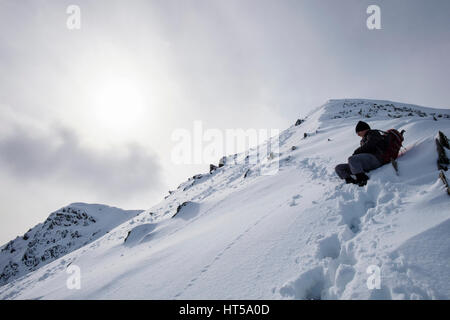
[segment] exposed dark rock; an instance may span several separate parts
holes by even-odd
[[[5,266],[2,272],[2,274],[0,274],[0,284],[3,283],[5,283],[9,278],[13,277],[18,273],[19,265],[10,261],[8,265]]]
[[[447,179],[444,172],[441,169],[439,175],[439,176],[441,180],[446,188],[448,196],[449,194],[450,196],[450,187]]]
[[[219,166],[219,168],[224,166],[226,163],[226,158],[225,156],[223,157],[219,160],[218,168]]]
[[[124,240],[124,242],[128,242],[127,241],[131,233],[131,229],[130,231],[128,231],[127,235]]]
[[[436,147],[438,155],[437,165],[439,170],[443,170],[446,171],[448,170],[448,166],[450,163],[443,146],[441,144],[438,138],[435,139],[436,145]]]
[[[173,194],[174,191],[169,190],[168,193],[170,193],[163,198],[166,199],[172,194]]]
[[[450,149],[449,141],[447,137],[443,132],[439,131],[439,141],[442,146],[448,149]]]
[[[217,169],[218,167],[213,164],[210,164],[210,165],[209,173],[211,173]]]
[[[172,217],[173,218],[179,213],[182,207],[186,206],[189,202],[189,201],[185,202],[184,202],[177,207],[176,212]]]

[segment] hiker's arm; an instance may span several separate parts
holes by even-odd
[[[354,151],[353,155],[363,153],[375,153],[376,150],[377,138],[370,134],[367,137],[366,142]]]

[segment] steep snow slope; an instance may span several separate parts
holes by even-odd
[[[102,205],[92,205],[81,203],[74,203],[52,213],[43,223],[37,225],[21,236],[1,247],[0,254],[0,286],[29,272],[37,269],[103,236],[114,227],[133,217],[143,211],[127,211]]]
[[[247,154],[227,156],[224,166],[209,174],[198,175],[183,183],[159,204],[111,230],[108,234],[0,288],[1,299],[134,299],[293,299],[450,299],[450,220],[449,199],[438,176],[434,139],[439,129],[450,137],[450,112],[393,102],[355,99],[350,100],[331,100],[310,114],[304,123],[289,128],[268,142],[279,148],[258,164],[247,163]],[[346,160],[360,142],[354,131],[355,124],[362,117],[375,129],[406,129],[405,142],[407,152],[398,159],[399,176],[389,164],[369,173],[370,179],[366,187],[343,184],[334,173],[335,165]],[[68,275],[65,270],[70,263],[81,268],[81,290],[69,290],[66,286]],[[367,285],[369,267],[378,266],[381,271],[381,288],[370,290]]]

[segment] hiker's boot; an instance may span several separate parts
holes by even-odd
[[[347,184],[357,184],[356,180],[352,177],[351,176],[347,178],[345,178],[346,185]]]
[[[363,185],[364,187],[367,183],[367,180],[369,180],[369,178],[364,172],[355,175],[357,179],[356,180],[356,184],[357,184],[362,187]]]

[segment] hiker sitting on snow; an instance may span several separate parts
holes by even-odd
[[[363,121],[359,121],[355,129],[358,136],[363,137],[360,143],[360,147],[355,150],[352,156],[348,158],[348,164],[340,164],[336,166],[335,171],[341,179],[345,179],[346,183],[353,183],[362,186],[366,185],[367,181],[370,178],[364,173],[376,169],[384,164],[383,159],[384,140],[381,134],[376,130],[371,130],[369,125]],[[352,176],[353,174],[356,178],[356,181]]]

